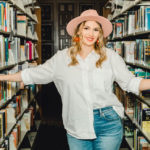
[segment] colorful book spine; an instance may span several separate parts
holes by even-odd
[[[150,8],[145,8],[145,31],[150,30]]]

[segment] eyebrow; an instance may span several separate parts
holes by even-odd
[[[84,25],[84,27],[91,27],[88,25]],[[100,27],[99,27],[95,27],[93,28],[100,29]]]

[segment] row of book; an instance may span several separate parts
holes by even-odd
[[[1,142],[7,134],[8,134],[11,127],[10,126],[15,124],[18,116],[22,114],[21,113],[27,108],[23,106],[26,106],[27,100],[28,99],[26,99],[20,95],[19,95],[15,97],[12,102],[8,105],[6,109],[0,110],[0,114],[1,114],[0,118],[1,118],[3,124],[0,125],[1,127],[0,136]]]
[[[135,150],[148,150],[150,149],[150,145],[146,139],[140,134],[139,130],[134,128],[133,123],[129,120],[128,119],[124,121],[124,135],[127,142],[130,143],[130,147],[131,147]]]
[[[6,137],[5,140],[1,146],[2,147],[6,150],[17,150],[25,135],[31,128],[33,126],[32,121],[33,123],[33,109],[32,105],[29,109],[28,107],[28,111],[24,113],[24,114],[21,120],[17,122],[15,126],[9,136]],[[2,123],[1,117],[0,119],[0,123]]]
[[[150,144],[148,142],[143,136],[141,133],[142,132],[137,133],[138,129],[136,129],[134,124],[133,123],[133,122],[137,124],[141,129],[144,134],[149,138],[150,138],[150,112],[150,108],[145,104],[139,101],[134,97],[125,93],[119,86],[116,86],[115,89],[115,93],[120,101],[122,102],[124,106],[125,112],[130,118],[131,119],[124,119],[124,135],[127,141],[132,145],[129,146],[134,147],[135,150],[142,150],[148,148],[150,148]]]
[[[0,84],[0,105],[4,104],[5,102],[9,100],[21,89],[20,84],[19,82],[13,82],[5,81],[1,81]],[[35,62],[34,66],[32,63],[25,62],[25,63],[21,65],[17,65],[11,69],[6,71],[2,71],[1,74],[13,74],[18,72],[26,68],[30,68],[35,66],[36,64]],[[34,87],[33,85],[32,89]],[[35,95],[35,92],[34,93]]]
[[[141,102],[140,102],[134,97],[130,95],[127,95],[120,90],[120,87],[116,86],[118,87],[114,87],[116,88],[115,93],[117,96],[119,98],[117,99],[122,98],[120,99],[122,103],[124,106],[124,107],[126,114],[128,114],[133,120],[137,122],[137,123],[146,134],[150,134],[150,127],[149,129],[150,123],[150,108],[145,104]]]
[[[13,10],[12,6],[11,8],[10,5],[10,4],[6,2],[2,1],[0,3],[0,30],[7,32],[9,32],[13,29],[13,28],[15,17],[12,16],[15,14],[16,14]],[[12,20],[12,26],[11,25],[11,18]],[[11,30],[11,26],[12,28]]]
[[[136,77],[140,77],[144,79],[150,79],[150,72],[144,70],[140,68],[134,68],[130,66],[127,66],[130,72],[131,71]],[[150,96],[150,90],[145,90],[140,92],[140,96],[144,98],[149,98]]]
[[[10,131],[19,118],[28,107],[29,104],[32,100],[30,95],[31,93],[35,94],[33,89],[36,87],[33,85],[32,84],[31,88],[26,89],[22,90],[21,89],[21,93],[13,98],[10,103],[9,103],[5,109],[1,109],[0,112],[0,141],[1,143]],[[33,120],[31,123],[31,119],[30,120],[30,124],[28,125],[26,124],[28,130],[30,130],[30,125],[33,125]],[[26,118],[28,121],[30,117],[31,118],[31,117],[31,114],[29,118]],[[32,121],[33,119],[33,112],[32,113]],[[23,117],[26,117],[26,115],[23,115]],[[30,110],[34,111],[32,109]],[[13,134],[13,133],[14,132],[10,133]],[[25,121],[24,119],[23,121]]]
[[[118,54],[122,56],[126,62],[136,63],[149,66],[150,64],[150,39],[137,39],[134,41],[125,41],[109,42],[107,43],[107,47],[115,50]]]
[[[33,21],[29,21],[28,17],[25,14],[23,15],[17,11],[16,7],[12,7],[12,5],[7,2],[3,1],[1,1],[0,4],[0,29],[1,31],[10,32],[14,34],[12,35],[20,35],[26,37],[27,37],[34,40],[38,40],[38,38],[36,32],[34,32],[35,24],[34,25]]]
[[[150,6],[138,6],[140,7],[136,9],[138,10],[130,11],[128,11],[126,16],[125,14],[125,16],[120,18],[121,19],[116,19],[114,23],[113,21],[113,32],[111,36],[111,38],[114,38],[123,37],[127,35],[133,34],[137,32],[145,31],[149,31],[150,29]]]
[[[21,91],[19,95],[15,96],[7,106],[5,109],[1,109],[0,112],[0,146],[2,149],[2,147],[6,149],[4,150],[17,150],[26,133],[30,130],[33,125],[34,120],[35,108],[32,106],[31,105],[28,109],[29,103],[30,105],[34,98],[34,94],[35,95],[37,89],[35,85],[31,85],[22,90]],[[21,115],[22,117],[20,121],[20,119]],[[15,124],[15,128],[14,126]],[[13,131],[12,129],[13,127]],[[10,132],[11,130],[11,134]]]
[[[30,85],[30,86],[22,90],[21,91],[19,95],[15,96],[11,102],[9,103],[5,109],[1,109],[0,112],[0,147],[5,147],[5,150],[17,150],[18,147],[23,138],[27,132],[28,131],[30,130],[33,125],[34,115],[35,111],[32,105],[28,109],[28,107],[31,103],[33,99],[33,95],[35,94],[35,85]],[[20,119],[19,119],[23,114],[23,116],[20,121]],[[10,134],[8,133],[12,130],[12,131]],[[14,126],[15,124],[15,128]],[[13,130],[11,129],[13,128]],[[9,134],[9,137],[8,135]]]
[[[2,35],[0,35],[0,67],[2,67],[18,63],[22,61],[29,60],[31,60],[37,58],[38,56],[36,49],[36,45],[31,41],[23,41],[23,43],[22,43],[20,38],[16,37],[13,38],[12,41],[9,41],[9,38],[5,37]]]

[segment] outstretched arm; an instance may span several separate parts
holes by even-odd
[[[5,75],[1,74],[3,75],[0,75],[0,81],[4,81],[17,82],[22,82],[21,73],[22,72],[17,72],[19,73]]]
[[[141,91],[145,90],[149,90],[150,88],[150,79],[142,79],[139,86],[139,90]]]

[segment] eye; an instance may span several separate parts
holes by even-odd
[[[94,31],[99,31],[99,29],[97,28],[95,28]]]
[[[88,27],[84,27],[85,31],[86,30],[90,29]]]

